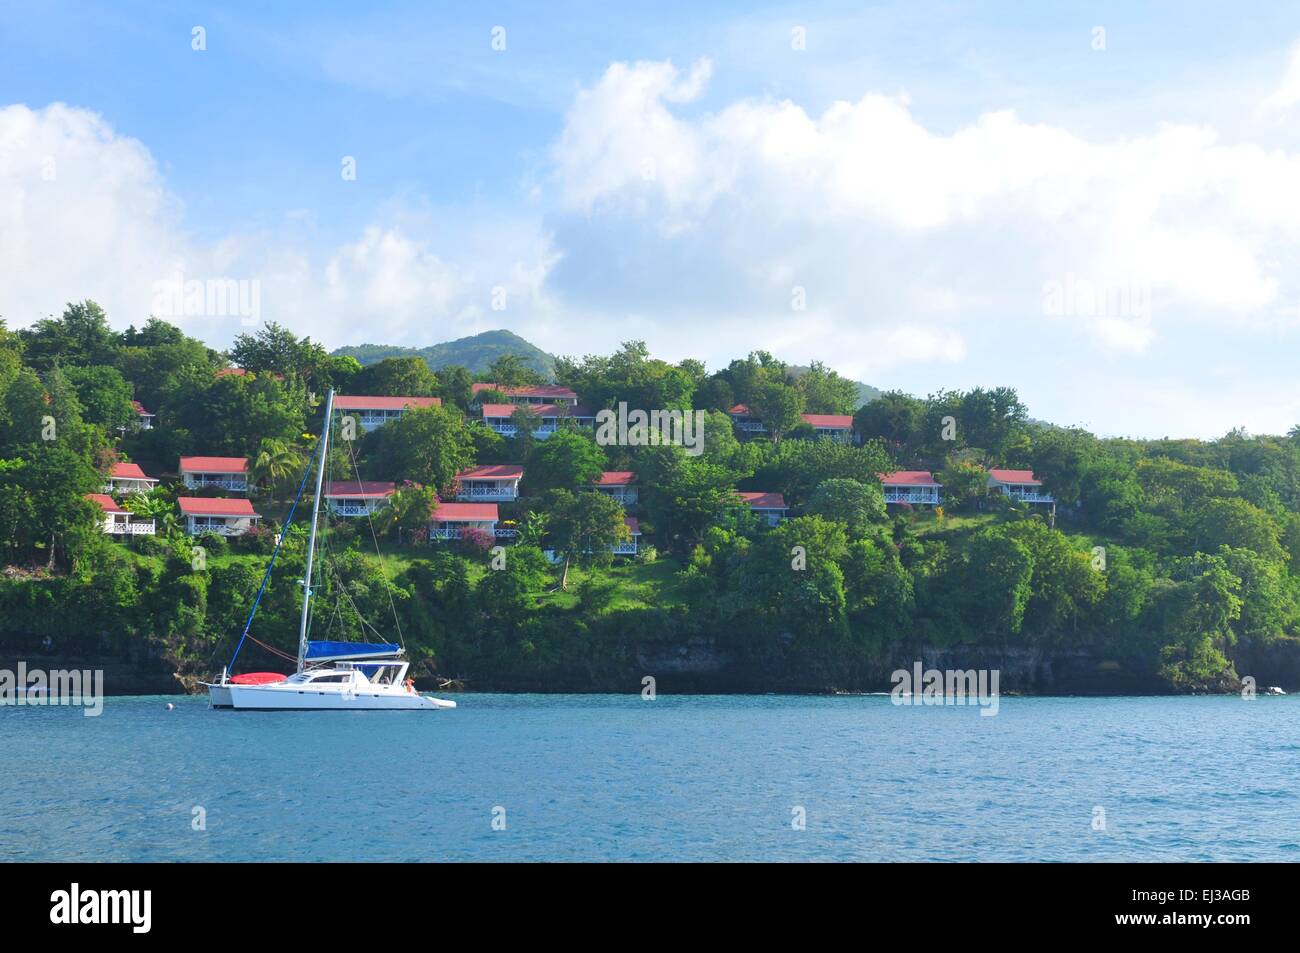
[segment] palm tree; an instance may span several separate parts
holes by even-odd
[[[275,486],[295,475],[302,469],[302,457],[300,452],[283,440],[266,438],[261,441],[259,448],[250,465],[250,475],[255,485],[264,486],[269,496],[273,494]]]

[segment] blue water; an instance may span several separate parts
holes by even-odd
[[[895,707],[887,697],[714,696],[698,697],[461,695],[458,711],[427,713],[242,713],[210,711],[202,698],[110,698],[98,719],[60,708],[0,707],[6,768],[0,776],[0,858],[104,860],[901,860],[1300,860],[1300,698],[1003,698],[996,717],[981,717],[977,708]],[[191,829],[195,806],[206,811],[206,830]],[[1105,831],[1092,830],[1096,807],[1105,809]],[[806,829],[791,828],[796,807],[806,813]],[[491,827],[496,807],[504,808],[505,830]]]

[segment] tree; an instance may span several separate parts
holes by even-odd
[[[926,443],[923,436],[926,423],[926,407],[921,400],[898,391],[888,391],[861,407],[854,416],[854,428],[863,438],[880,437],[891,450],[913,455]]]
[[[796,389],[782,382],[773,381],[761,385],[748,403],[751,412],[758,417],[776,440],[800,424],[804,405],[803,395]]]
[[[37,321],[30,328],[18,330],[18,335],[24,346],[24,361],[37,371],[46,371],[56,364],[83,366],[95,364],[110,364],[118,343],[117,337],[110,328],[106,314],[96,302],[86,300],[77,304],[69,303],[60,318],[47,318]]]
[[[406,483],[396,489],[388,504],[377,511],[374,517],[375,532],[382,534],[392,534],[400,540],[403,534],[409,535],[427,528],[437,497],[433,487]]]
[[[1191,528],[1197,550],[1215,552],[1223,545],[1253,550],[1268,560],[1281,561],[1285,555],[1279,541],[1281,530],[1276,521],[1266,512],[1239,498],[1210,499],[1201,505],[1191,516]]]
[[[314,382],[328,376],[332,361],[323,346],[306,337],[300,339],[288,329],[273,321],[251,334],[246,333],[236,336],[229,355],[238,366],[255,373],[269,372],[286,377],[294,375],[305,381]]]
[[[537,386],[545,383],[545,378],[530,367],[521,356],[511,353],[499,355],[489,366],[488,375],[491,382],[507,387]]]
[[[873,527],[878,527],[886,521],[886,507],[881,489],[877,483],[869,485],[851,478],[831,478],[821,483],[814,492],[808,506],[809,513],[843,525],[851,538],[861,538]]]
[[[832,641],[848,636],[847,603],[843,572],[838,564],[847,555],[848,545],[843,527],[816,516],[804,516],[785,521],[753,540],[746,561],[733,569],[739,576],[735,586],[744,608],[757,614],[768,631],[777,634],[787,632],[821,641]]]
[[[605,494],[577,494],[565,489],[548,491],[543,502],[543,510],[547,515],[548,537],[555,552],[564,559],[560,588],[567,591],[569,568],[573,559],[586,560],[607,558],[615,545],[629,538],[623,509],[619,503]]]
[[[132,402],[132,389],[115,368],[102,365],[81,367],[75,366],[67,368],[65,373],[75,392],[86,420],[110,430],[125,428],[137,419]]]
[[[249,474],[255,485],[263,487],[270,496],[274,496],[276,487],[301,474],[304,462],[301,452],[286,441],[272,438],[261,440],[257,453],[253,455],[249,465]]]
[[[389,357],[364,368],[354,379],[353,385],[359,394],[389,396],[436,396],[439,386],[438,379],[422,357]]]
[[[968,506],[985,498],[988,493],[988,472],[978,464],[970,461],[954,460],[938,476],[938,481],[941,485],[943,497],[950,508],[956,508]]]
[[[437,396],[441,397],[444,403],[467,410],[475,399],[472,391],[473,377],[467,368],[457,365],[449,365],[440,369],[437,375],[439,382]]]
[[[389,422],[363,438],[361,449],[372,456],[371,465],[385,479],[397,481],[408,480],[449,492],[455,484],[456,475],[472,463],[472,439],[468,428],[460,413],[438,406],[423,408],[409,408],[400,419]]]
[[[843,377],[820,362],[813,361],[807,371],[797,377],[796,387],[803,396],[805,412],[816,414],[853,414],[858,405],[858,385],[853,381]]]
[[[681,537],[688,543],[698,542],[709,525],[735,505],[737,499],[733,488],[734,474],[723,467],[687,456],[679,446],[643,447],[635,460],[643,489],[640,502],[658,529],[661,539],[668,542]]]
[[[530,494],[537,494],[552,489],[570,489],[586,487],[601,474],[606,464],[605,452],[588,437],[573,431],[559,430],[537,445],[528,458],[525,479]]]

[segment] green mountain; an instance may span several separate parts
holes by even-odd
[[[858,391],[857,407],[859,407],[880,397],[883,391],[871,385],[859,381],[855,381]],[[808,366],[794,365],[789,368],[792,376],[796,379],[808,370]]]
[[[522,358],[532,368],[550,380],[554,378],[555,358],[551,355],[510,331],[500,329],[483,332],[472,336],[421,348],[371,344],[341,347],[332,352],[334,356],[353,356],[363,365],[369,365],[390,357],[422,357],[434,371],[449,365],[463,365],[474,373],[485,372],[496,359],[505,354],[513,354]]]

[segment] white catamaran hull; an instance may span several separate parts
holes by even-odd
[[[327,689],[304,688],[292,684],[279,683],[268,685],[228,685],[208,684],[211,707],[244,710],[431,710],[456,708],[456,702],[401,690],[390,692],[351,692]]]

